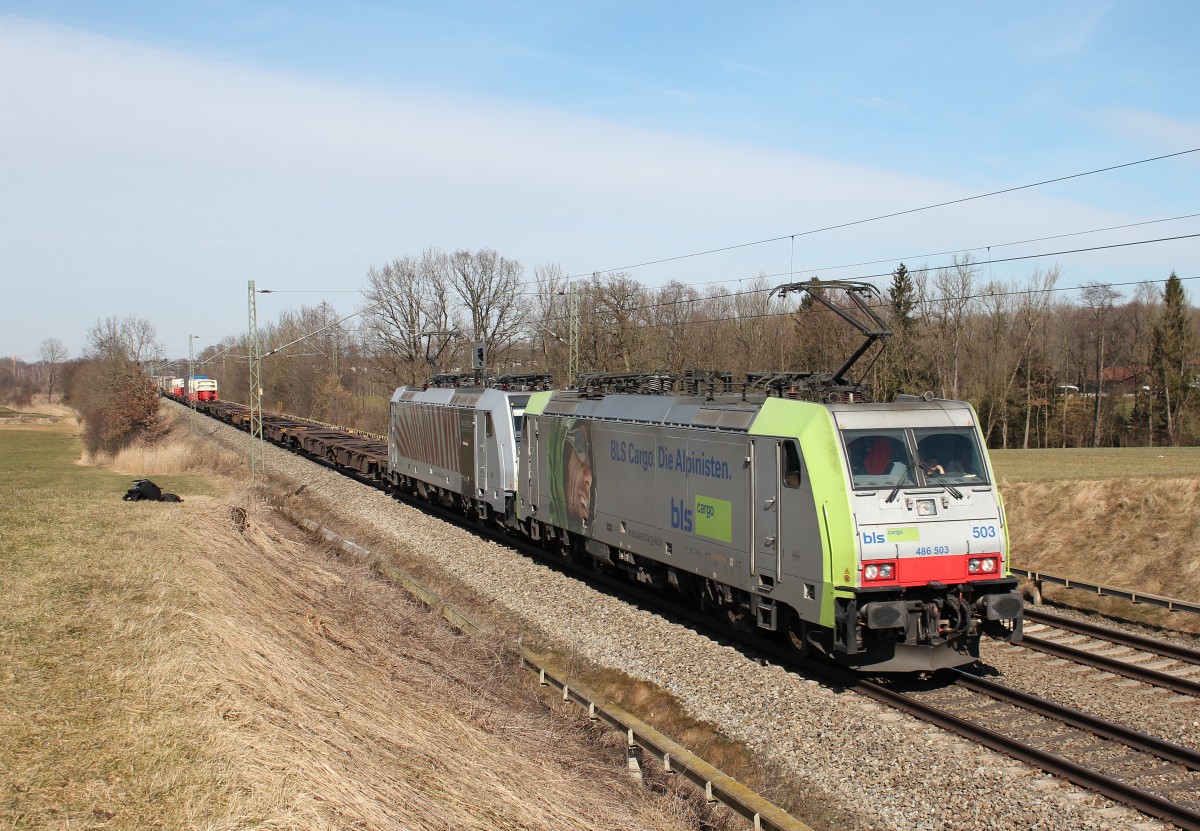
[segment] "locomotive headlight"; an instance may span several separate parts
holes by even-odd
[[[863,577],[864,581],[892,580],[895,575],[895,563],[885,563],[879,564],[873,563],[864,566],[863,571]]]
[[[992,557],[984,558],[973,558],[968,561],[968,574],[989,573],[993,573],[997,571],[998,563],[997,559]]]

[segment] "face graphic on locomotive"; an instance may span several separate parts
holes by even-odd
[[[594,459],[592,453],[591,426],[589,422],[575,419],[555,421],[556,436],[553,440],[553,451],[557,451],[558,457],[557,463],[551,461],[550,470],[551,476],[559,480],[551,486],[561,497],[552,513],[555,523],[572,531],[583,532],[590,527],[593,516],[595,485]]]

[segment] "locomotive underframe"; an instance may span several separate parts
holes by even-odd
[[[821,633],[817,640],[844,663],[877,671],[921,671],[956,666],[979,657],[979,641],[982,634],[1009,642],[1021,640],[1023,600],[1017,588],[1017,579],[1010,577],[971,582],[950,586],[925,586],[909,588],[838,588],[851,595],[836,597],[835,628]]]

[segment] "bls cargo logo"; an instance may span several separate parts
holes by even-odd
[[[903,528],[888,528],[883,531],[873,530],[864,531],[862,536],[864,544],[877,544],[907,542],[920,542],[919,527],[905,527]]]
[[[692,507],[688,505],[685,499],[670,498],[670,519],[672,528],[688,533],[694,533],[719,541],[732,542],[732,503],[726,500],[696,495]]]
[[[692,509],[686,507],[685,501],[681,499],[678,503],[673,497],[671,500],[671,527],[685,532],[694,532],[694,513]]]

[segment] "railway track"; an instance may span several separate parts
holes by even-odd
[[[1185,829],[1200,829],[1200,753],[961,670],[951,670],[944,673],[950,682],[911,691],[864,679],[852,688],[856,691],[1095,792]]]
[[[1026,623],[1024,640],[1019,645],[1069,661],[1094,667],[1103,671],[1193,697],[1200,697],[1200,651],[1147,637],[1136,635],[1085,621],[1049,614],[1026,606]]]
[[[874,681],[834,667],[797,660],[784,649],[742,635],[689,608],[666,603],[666,614],[739,642],[749,654],[763,654],[785,666],[797,668],[836,687],[864,695],[1109,798],[1185,829],[1200,831],[1200,753],[968,673],[950,670],[908,690],[902,683]],[[263,419],[264,436],[286,449],[294,450],[365,483],[386,489],[387,442],[371,437],[349,434],[303,420],[272,416]],[[563,570],[602,584],[625,597],[663,609],[663,597],[615,579],[594,576],[591,570],[516,540],[501,531],[463,518],[460,511],[434,510],[438,514],[528,553],[537,553]],[[245,408],[223,402],[224,407],[208,414],[246,430],[249,423]]]

